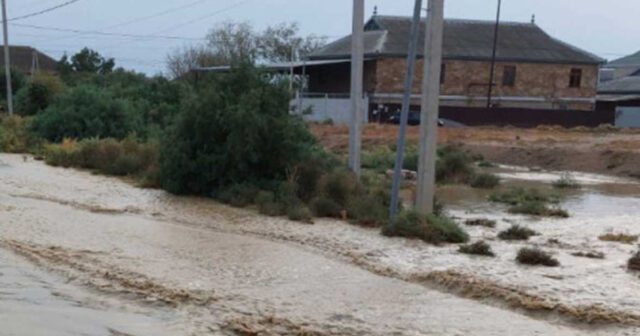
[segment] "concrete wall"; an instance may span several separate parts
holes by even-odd
[[[516,97],[544,98],[547,102],[527,102],[517,103],[512,101],[501,103],[508,107],[557,108],[580,110],[591,110],[594,106],[593,102],[583,101],[569,101],[560,99],[564,98],[595,99],[598,74],[598,67],[594,65],[572,65],[529,63],[509,63],[497,62],[496,67],[493,95],[497,97],[501,96]],[[444,60],[445,68],[444,82],[441,87],[441,95],[448,96],[483,97],[487,95],[490,66],[490,62],[449,60]],[[369,84],[374,86],[377,93],[402,93],[406,60],[398,58],[389,58],[377,60],[375,81]],[[503,70],[505,66],[516,66],[516,76],[515,85],[511,87],[502,85]],[[418,60],[413,78],[413,93],[419,93],[421,89],[422,71],[423,60]],[[582,69],[582,81],[580,88],[569,88],[570,71],[574,68]],[[484,104],[475,99],[469,99],[469,102],[457,101],[446,102],[455,106],[480,106]]]

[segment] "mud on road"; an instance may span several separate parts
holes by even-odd
[[[0,255],[7,255],[12,268],[24,271],[35,265],[54,274],[49,281],[55,285],[44,285],[39,281],[24,286],[57,293],[58,281],[73,287],[74,297],[56,296],[90,312],[78,318],[90,319],[106,311],[119,317],[98,323],[105,327],[86,330],[87,335],[152,334],[159,325],[165,335],[379,335],[635,335],[639,330],[631,326],[632,313],[624,320],[590,325],[570,323],[560,312],[535,316],[513,311],[501,302],[471,300],[445,292],[452,282],[444,283],[438,291],[432,288],[437,281],[421,278],[424,274],[455,274],[438,262],[454,263],[463,259],[450,248],[431,247],[415,241],[380,237],[377,230],[354,227],[338,221],[319,221],[314,225],[303,225],[282,219],[262,217],[251,211],[228,208],[209,200],[171,196],[161,191],[138,189],[120,180],[69,169],[53,168],[32,160],[23,161],[21,156],[1,154],[0,160]],[[6,309],[0,293],[0,308],[10,325],[18,313]],[[29,302],[32,290],[20,290],[13,297]],[[516,279],[526,277],[529,270],[513,270]],[[71,335],[62,326],[51,334]],[[47,316],[47,302],[43,302],[42,315]],[[554,302],[541,294],[546,305]],[[539,292],[543,294],[550,288],[542,287]],[[130,325],[142,326],[140,331]],[[481,269],[491,271],[485,264]]]

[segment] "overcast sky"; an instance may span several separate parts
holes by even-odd
[[[350,33],[352,0],[78,0],[71,5],[40,15],[10,22],[9,29],[11,44],[30,45],[58,59],[65,52],[73,54],[85,45],[115,59],[118,66],[152,74],[164,71],[166,54],[175,48],[199,42],[210,28],[223,21],[247,21],[257,29],[281,22],[299,22],[303,35],[312,34],[329,36],[332,40]],[[551,35],[607,59],[611,60],[640,50],[639,0],[503,0],[502,20],[530,22],[532,14],[536,14],[536,23]],[[445,17],[452,18],[494,20],[497,0],[445,0]],[[8,18],[15,18],[61,4],[69,0],[7,0]],[[366,0],[366,17],[371,16],[375,5],[381,15],[411,15],[414,1],[410,0]],[[184,40],[136,38],[118,36],[104,36],[28,28],[16,24],[124,34],[177,36]]]

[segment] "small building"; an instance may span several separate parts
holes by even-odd
[[[551,37],[534,23],[502,22],[499,27],[495,72],[494,91],[495,105],[505,107],[588,110],[594,109],[599,65],[605,60]],[[444,26],[443,61],[441,80],[442,105],[477,107],[486,105],[495,22],[447,19]],[[411,22],[411,17],[381,16],[374,15],[365,25],[365,71],[364,88],[374,102],[397,102],[398,97],[393,96],[402,93],[407,53],[408,39]],[[307,68],[310,78],[309,91],[316,93],[349,93],[349,62]],[[351,48],[351,37],[347,36],[308,56],[311,61],[330,60],[349,60]],[[414,74],[414,92],[419,94],[421,87],[423,45],[420,45],[416,70]],[[421,24],[420,43],[424,42],[424,24]]]
[[[619,127],[629,127],[640,128],[640,67],[636,71],[631,73],[626,76],[601,83],[598,88],[597,105],[597,109],[603,112],[607,111],[615,115],[615,120],[614,124]]]
[[[31,74],[36,70],[51,72],[57,71],[57,61],[51,57],[41,52],[34,48],[27,46],[9,46],[10,56],[10,66],[26,74]],[[4,64],[4,53],[0,46],[0,64]]]
[[[602,66],[601,73],[601,82],[605,82],[629,76],[636,72],[640,71],[640,50],[639,52],[612,61]]]

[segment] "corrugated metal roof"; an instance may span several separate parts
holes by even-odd
[[[527,23],[501,22],[499,29],[499,35],[497,53],[497,61],[543,62],[548,63],[597,64],[604,62],[601,58],[549,36],[535,24]],[[491,59],[495,22],[488,21],[446,19],[444,28],[443,57],[449,59],[487,60]],[[406,57],[411,18],[407,17],[385,16],[374,16],[365,24],[365,56],[370,57],[380,56],[391,57]],[[351,50],[351,37],[348,36],[330,44],[311,55],[309,59],[325,59],[348,58]],[[424,39],[425,24],[421,24],[419,40],[419,55],[422,55]]]

